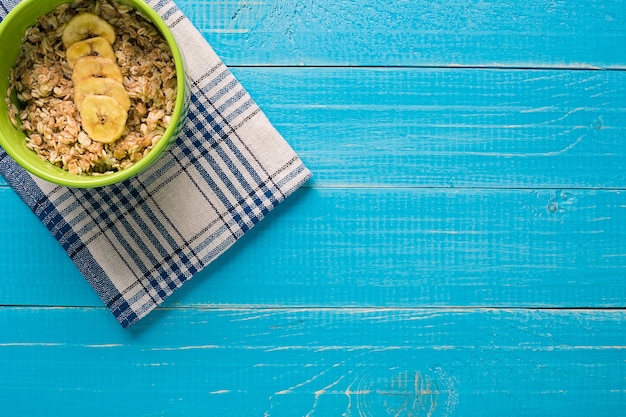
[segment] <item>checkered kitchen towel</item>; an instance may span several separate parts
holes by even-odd
[[[192,96],[187,123],[179,139],[157,165],[135,178],[120,184],[96,189],[71,189],[54,185],[30,176],[0,149],[0,173],[48,228],[123,327],[128,327],[146,315],[195,274],[225,251],[277,205],[309,179],[311,174],[200,34],[171,0],[148,0],[149,4],[166,20],[180,44],[186,59],[192,86]],[[0,0],[0,18],[5,16],[18,0]]]

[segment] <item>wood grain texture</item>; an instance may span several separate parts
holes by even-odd
[[[176,293],[166,306],[357,306],[387,307],[441,306],[620,307],[626,297],[624,228],[626,215],[626,193],[612,190],[523,190],[355,188],[307,188],[284,203],[229,252]],[[35,216],[8,217],[0,216],[0,230],[5,230],[0,246],[0,265],[5,274],[0,275],[0,305],[101,305],[54,240],[44,232]],[[12,191],[0,188],[2,201],[12,201]],[[33,262],[32,252],[38,253],[40,262]],[[22,278],[20,285],[13,284],[17,276]],[[32,236],[39,236],[33,248]],[[20,230],[10,226],[19,222]]]
[[[299,417],[618,416],[626,406],[626,280],[626,30],[626,3],[620,0],[552,1],[448,1],[176,0],[314,174],[313,180],[273,211],[230,250],[173,295],[164,305],[128,331],[122,330],[49,233],[1,178],[0,182],[0,416],[63,416],[82,415]]]
[[[538,71],[451,69],[301,69],[235,68],[236,75],[314,172],[313,184],[317,186],[354,186],[503,187],[521,188],[548,187],[623,187],[626,181],[625,159],[626,73],[614,71]]]
[[[354,66],[442,66],[447,67],[472,66],[542,68],[625,68],[626,52],[623,47],[626,40],[626,10],[622,0],[554,1],[548,2],[537,0],[519,2],[514,0],[426,1],[402,0],[398,1],[376,0],[361,1],[297,0],[217,1],[179,0],[179,6],[199,28],[227,65]]]
[[[15,324],[0,334],[0,399],[8,415],[67,415],[81,415],[89,405],[89,416],[106,416],[118,409],[129,415],[185,416],[190,415],[271,416],[443,416],[458,415],[503,416],[537,416],[548,412],[552,416],[620,415],[626,396],[624,385],[626,336],[620,330],[626,318],[623,311],[493,309],[292,309],[160,309],[126,333],[117,329],[100,308],[51,309],[41,308],[1,308],[0,320]]]

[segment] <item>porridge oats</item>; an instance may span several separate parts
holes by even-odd
[[[23,39],[21,52],[11,72],[8,96],[10,117],[14,124],[26,134],[26,145],[43,159],[74,174],[99,175],[124,169],[144,157],[162,137],[170,121],[177,95],[175,64],[168,44],[152,23],[128,6],[112,1],[79,0],[58,6],[54,11],[40,18],[26,33]]]

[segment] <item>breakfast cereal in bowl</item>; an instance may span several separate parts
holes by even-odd
[[[180,122],[187,109],[181,89],[185,89],[182,60],[172,41],[140,10],[135,9],[134,2],[107,0],[78,0],[70,3],[59,2],[51,11],[40,16],[24,31],[15,63],[10,67],[4,102],[13,128],[23,133],[24,145],[40,159],[74,176],[95,177],[114,175],[137,165],[156,148],[162,148],[161,141],[171,142],[179,129]]]

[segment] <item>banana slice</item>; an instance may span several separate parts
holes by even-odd
[[[66,52],[66,58],[69,65],[73,68],[77,60],[85,56],[97,56],[109,59],[115,62],[116,60],[116,56],[110,43],[104,37],[96,37],[76,42],[69,47]]]
[[[90,78],[110,78],[122,84],[123,84],[123,76],[120,68],[113,60],[106,58],[95,56],[85,56],[78,59],[75,64],[73,69],[72,78],[75,86],[85,79]]]
[[[89,95],[82,101],[82,109],[80,113],[82,121],[83,130],[87,133],[92,140],[103,143],[111,143],[121,137],[125,130],[128,114],[121,104],[111,97],[102,95]]]
[[[85,98],[91,95],[101,95],[108,96],[114,99],[127,111],[130,109],[131,103],[129,95],[122,84],[110,78],[88,78],[80,81],[74,88],[74,101],[78,110],[81,111],[83,102]]]
[[[104,37],[111,45],[115,42],[116,35],[114,27],[104,20],[94,14],[85,12],[77,15],[70,19],[63,30],[61,38],[62,38],[62,42],[66,49],[76,42],[95,37]]]

